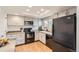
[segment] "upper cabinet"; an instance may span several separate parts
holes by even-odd
[[[22,16],[12,15],[8,15],[7,21],[8,19],[8,25],[14,25],[19,26],[17,25],[21,26],[19,25],[24,25],[24,17]]]

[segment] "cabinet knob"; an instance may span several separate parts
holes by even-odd
[[[71,17],[67,17],[67,19],[71,19]]]

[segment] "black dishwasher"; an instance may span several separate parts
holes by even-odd
[[[49,48],[53,49],[52,46],[53,48],[52,39],[52,35],[46,34],[46,44]]]

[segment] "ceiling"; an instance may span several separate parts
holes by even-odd
[[[29,16],[39,18],[41,18],[49,16],[61,10],[63,10],[74,6],[3,6],[5,7],[2,7],[6,9],[8,14],[18,15],[25,16]]]

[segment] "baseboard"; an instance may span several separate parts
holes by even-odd
[[[15,47],[23,45],[25,45],[25,43],[21,44],[15,45]]]

